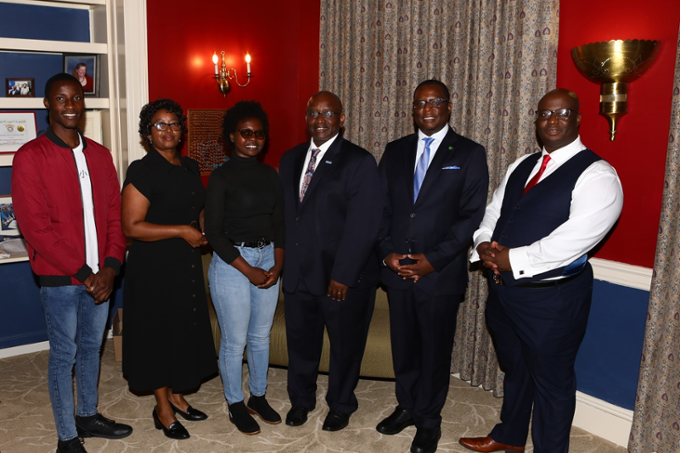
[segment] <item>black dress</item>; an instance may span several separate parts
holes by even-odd
[[[210,327],[200,249],[193,248],[180,237],[151,242],[133,241],[127,260],[124,284],[123,371],[131,389],[147,391],[167,386],[177,393],[198,388],[201,382],[217,372],[216,355]],[[124,186],[131,184],[151,202],[145,220],[151,223],[167,225],[188,225],[197,220],[204,204],[205,192],[197,163],[190,158],[181,158],[181,166],[173,165],[153,149],[142,159],[134,162],[129,166]]]

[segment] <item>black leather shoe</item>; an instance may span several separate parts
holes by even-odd
[[[189,405],[186,412],[182,411],[171,403],[169,403],[175,414],[178,414],[186,420],[189,421],[202,421],[208,418],[207,414],[199,410],[197,410],[190,406]]]
[[[57,453],[87,453],[83,446],[80,438],[76,436],[76,438],[66,441],[59,440],[58,443]]]
[[[270,424],[280,424],[282,420],[280,416],[268,403],[264,395],[258,397],[258,396],[251,395],[248,401],[247,406],[248,410],[251,414],[258,415],[263,422]]]
[[[346,414],[334,411],[331,410],[326,417],[323,424],[322,429],[325,431],[338,431],[349,425],[350,414]]]
[[[179,421],[175,421],[167,428],[162,424],[157,414],[156,408],[154,408],[152,415],[154,422],[155,428],[163,431],[164,435],[169,438],[174,439],[181,440],[190,438],[190,434]]]
[[[251,415],[247,409],[244,402],[240,400],[240,402],[229,405],[229,416],[230,420],[237,428],[241,432],[247,435],[254,435],[260,433],[260,426]]]
[[[377,431],[383,434],[390,435],[394,435],[399,433],[408,426],[414,425],[414,421],[409,412],[403,409],[397,409],[393,413],[378,424],[376,428]]]
[[[435,428],[437,429],[418,428],[410,449],[411,453],[432,453],[436,452],[439,440],[441,436],[441,428]]]
[[[98,413],[93,416],[87,417],[75,417],[77,431],[79,436],[84,438],[89,437],[97,437],[111,439],[120,439],[129,436],[133,430],[131,426],[123,424],[117,423],[113,420],[109,419]]]
[[[299,406],[293,406],[288,413],[286,417],[286,424],[290,426],[300,426],[307,422],[308,418],[308,413],[312,410],[307,408]]]

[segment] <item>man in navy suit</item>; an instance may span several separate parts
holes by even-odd
[[[334,93],[321,91],[309,100],[305,117],[311,141],[299,145],[284,154],[279,165],[285,203],[286,253],[283,275],[283,283],[289,364],[288,369],[288,391],[292,407],[285,420],[289,426],[298,426],[307,422],[307,415],[316,405],[316,382],[325,326],[330,340],[330,363],[328,388],[326,399],[330,409],[322,428],[327,431],[337,431],[347,426],[351,415],[358,407],[354,391],[357,384],[378,282],[379,265],[373,249],[379,225],[383,202],[375,158],[365,150],[343,138],[340,134],[345,118],[340,100]]]
[[[556,89],[546,94],[538,103],[535,125],[538,136],[543,145],[543,151],[523,156],[511,165],[492,198],[479,229],[474,236],[476,249],[471,261],[481,260],[489,270],[489,294],[486,306],[486,322],[493,339],[500,366],[505,373],[503,406],[500,415],[501,420],[486,437],[460,438],[461,445],[476,452],[524,451],[533,407],[532,438],[535,453],[568,453],[569,435],[575,408],[576,381],[574,362],[585,332],[592,296],[593,274],[587,255],[606,235],[618,219],[623,203],[621,184],[614,168],[584,146],[579,137],[580,114],[578,96],[567,89]]]
[[[451,358],[458,306],[464,295],[467,283],[467,255],[473,233],[483,217],[488,187],[488,174],[485,150],[482,146],[454,132],[448,124],[452,108],[448,88],[438,80],[426,80],[415,89],[413,104],[413,116],[417,132],[388,144],[380,162],[380,174],[386,202],[377,245],[378,254],[384,265],[381,272],[381,280],[388,288],[390,308],[391,337],[398,405],[394,412],[376,427],[382,434],[397,434],[406,427],[415,424],[417,432],[410,449],[416,453],[430,453],[436,451],[441,432],[441,409],[445,402],[449,384]]]

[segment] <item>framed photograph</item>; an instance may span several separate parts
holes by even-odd
[[[8,153],[15,152],[24,144],[37,137],[37,129],[35,112],[17,111],[18,112],[8,111],[0,111],[0,153]]]
[[[99,84],[99,72],[98,57],[95,55],[64,55],[64,72],[71,74],[78,79],[83,87],[84,95],[98,96],[99,92],[98,88]]]
[[[6,97],[35,97],[35,93],[34,80],[33,78],[18,77],[16,78],[5,78],[6,82],[5,86],[6,90]]]
[[[0,236],[20,236],[20,231],[19,231],[14,211],[11,197],[8,195],[0,195]]]

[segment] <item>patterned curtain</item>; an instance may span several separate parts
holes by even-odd
[[[680,35],[679,31],[670,128],[663,196],[655,262],[651,287],[635,411],[628,448],[631,453],[668,452],[680,452],[680,271],[677,255],[680,250],[680,182],[678,178],[680,171]]]
[[[411,111],[413,91],[419,82],[431,78],[439,79],[449,86],[453,100],[452,127],[458,132],[486,146],[490,173],[490,194],[499,183],[509,164],[522,154],[538,151],[533,123],[533,110],[544,93],[555,87],[558,34],[558,0],[478,0],[473,2],[466,0],[352,0],[321,0],[320,57],[320,88],[337,93],[343,101],[346,116],[345,137],[367,149],[379,160],[387,142],[414,132]],[[478,270],[471,272],[466,302],[460,306],[453,357],[452,369],[474,385],[481,385],[501,395],[502,374],[498,369],[494,350],[484,323],[484,311],[487,294],[486,281]]]

